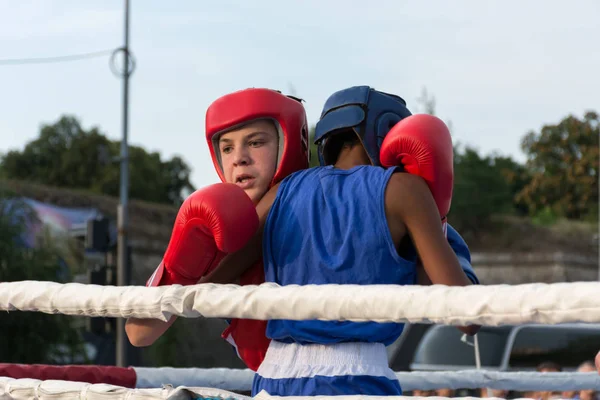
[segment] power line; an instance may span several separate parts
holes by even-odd
[[[54,63],[67,62],[74,61],[99,57],[109,55],[115,50],[111,49],[109,50],[103,50],[99,51],[80,54],[62,56],[39,58],[6,59],[0,59],[0,65],[16,65],[37,64]]]

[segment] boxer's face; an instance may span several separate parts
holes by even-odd
[[[219,148],[223,173],[227,182],[234,183],[243,189],[256,204],[267,191],[275,173],[278,154],[278,133],[273,122],[268,120],[257,120],[222,135],[219,139]]]

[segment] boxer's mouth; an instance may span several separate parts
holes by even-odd
[[[235,181],[236,185],[240,186],[241,188],[245,189],[251,186],[255,179],[253,176],[246,174],[242,174],[238,176],[237,176]]]

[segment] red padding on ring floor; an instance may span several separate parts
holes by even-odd
[[[59,380],[83,382],[94,384],[102,383],[131,388],[135,388],[136,382],[136,371],[132,368],[109,366],[83,365],[69,365],[61,366],[34,364],[18,364],[0,363],[0,376],[15,378],[15,379],[28,378],[42,380]]]

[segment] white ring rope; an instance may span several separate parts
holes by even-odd
[[[600,377],[597,373],[565,372],[548,373],[530,372],[504,372],[480,370],[465,370],[461,371],[447,371],[425,372],[421,371],[405,372],[395,372],[404,391],[446,389],[473,389],[486,388],[498,390],[533,391],[537,390],[554,391],[600,390]],[[254,372],[249,370],[218,368],[210,369],[188,368],[149,368],[135,367],[137,378],[136,387],[141,388],[157,387],[167,383],[173,386],[202,387],[213,387],[226,390],[243,391],[250,391]]]
[[[253,370],[247,369],[211,368],[206,369],[198,368],[182,368],[164,367],[156,368],[134,367],[137,379],[136,384],[136,388],[151,388],[158,387],[166,383],[176,387],[182,386],[193,387],[210,387],[234,391],[251,391],[253,379],[255,374]]]
[[[153,318],[165,321],[172,315],[188,317],[274,319],[306,320],[310,319],[416,323],[420,322],[453,325],[478,324],[492,326],[530,323],[553,324],[571,322],[600,323],[600,283],[596,282],[484,286],[476,285],[465,287],[373,285],[334,285],[280,286],[270,283],[254,286],[221,285],[207,284],[183,287],[179,285],[147,288],[139,286],[121,287],[31,281],[0,283],[0,310],[16,310],[91,316]]]
[[[250,397],[223,390],[210,388],[189,388],[181,387],[175,388],[167,386],[162,388],[146,389],[132,389],[106,384],[92,384],[80,382],[53,380],[42,381],[33,379],[16,379],[0,377],[0,399],[56,399],[67,400],[71,399],[100,400],[112,399],[119,400],[163,399],[182,400],[186,399],[213,398],[250,400]]]
[[[575,373],[558,372],[554,373],[522,372],[503,372],[479,370],[466,371],[406,372],[396,372],[403,389],[407,391],[417,390],[451,389],[472,389],[485,388],[497,390],[530,391],[570,391],[594,389],[600,391],[600,377],[596,372],[584,373]]]

